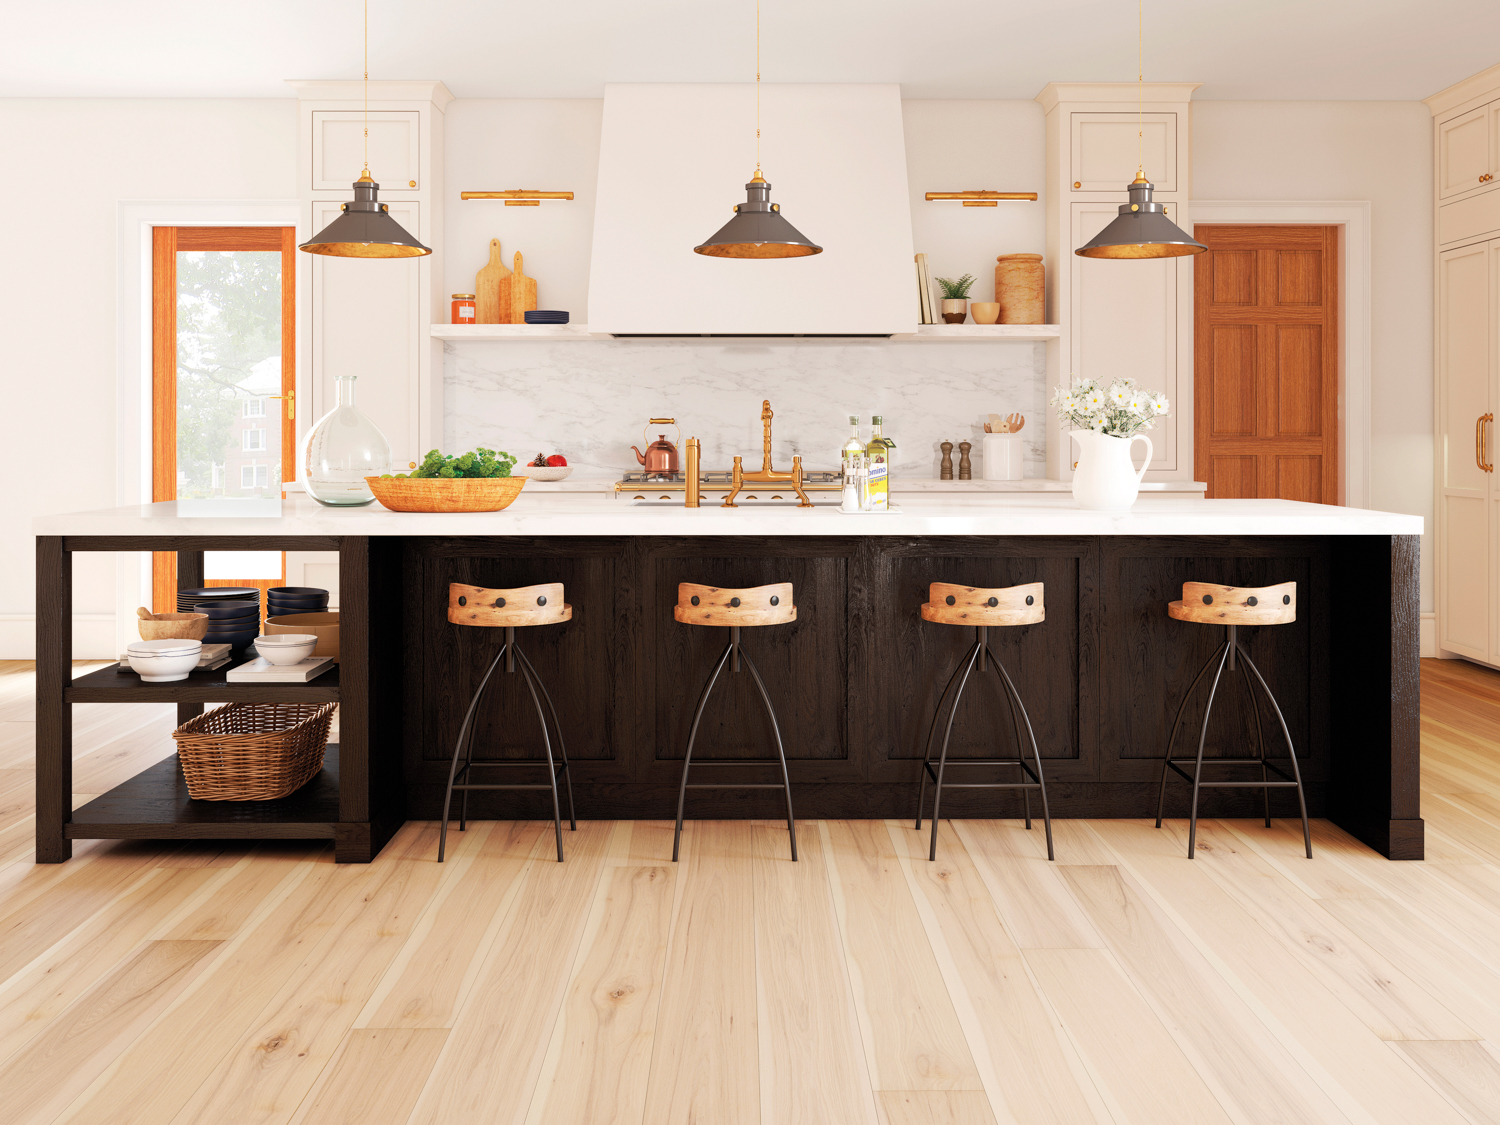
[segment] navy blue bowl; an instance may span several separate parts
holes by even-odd
[[[301,587],[287,587],[268,588],[267,595],[273,599],[285,597],[294,598],[319,597],[326,599],[329,594],[328,590],[319,588]]]
[[[566,324],[569,320],[569,313],[565,311],[545,310],[531,310],[524,313],[524,322],[528,324]]]
[[[327,606],[329,598],[326,593],[320,596],[312,597],[280,597],[273,595],[268,598],[268,605],[273,606]]]
[[[254,630],[244,630],[246,631],[219,633],[221,634],[210,633],[206,635],[203,641],[204,644],[228,644],[232,648],[242,648],[256,639],[260,634]]]
[[[259,614],[259,603],[254,601],[231,601],[220,603],[200,603],[182,612],[196,612],[208,615],[211,628],[214,622],[220,620],[255,616]]]
[[[258,597],[260,592],[258,588],[233,587],[184,589],[176,592],[179,600],[187,599],[196,600],[241,599],[249,597]]]

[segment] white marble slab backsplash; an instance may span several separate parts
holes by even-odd
[[[761,467],[761,402],[769,398],[774,412],[773,455],[776,468],[789,470],[793,454],[801,454],[806,469],[836,468],[851,414],[858,415],[867,441],[871,414],[883,414],[885,433],[897,442],[894,474],[936,479],[942,440],[971,440],[975,479],[982,477],[982,427],[988,413],[1026,415],[1026,477],[1045,476],[1045,344],[1039,343],[937,344],[848,339],[783,341],[639,339],[566,343],[449,341],[444,344],[445,409],[444,452],[457,453],[479,446],[509,451],[525,463],[539,452],[565,454],[577,478],[613,479],[638,466],[630,446],[643,448],[642,431],[650,417],[676,417],[683,436],[702,439],[704,469],[727,469],[737,453],[751,470]]]

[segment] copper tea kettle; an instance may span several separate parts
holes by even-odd
[[[633,445],[631,449],[647,475],[669,474],[678,472],[679,463],[676,445],[666,440],[664,433],[658,435],[658,439],[648,445],[644,454]],[[670,425],[677,429],[677,424],[673,418],[651,418],[643,432],[643,442],[650,428],[661,425]],[[678,436],[680,441],[680,428],[678,428]]]

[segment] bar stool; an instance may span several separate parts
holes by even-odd
[[[941,797],[953,722],[970,674],[977,668],[982,674],[991,662],[1002,679],[1017,741],[1017,757],[998,759],[959,759],[951,764],[967,766],[1017,766],[1030,781],[953,784],[949,788],[987,788],[1022,789],[1027,830],[1031,830],[1030,790],[1040,790],[1049,861],[1055,859],[1047,797],[1038,746],[1026,710],[1008,673],[988,647],[987,628],[1041,623],[1044,619],[1044,583],[1038,582],[1007,588],[985,589],[942,583],[931,583],[928,602],[920,606],[921,619],[936,623],[976,627],[976,639],[959,662],[941,694],[927,735],[915,828],[921,830],[926,781],[932,776],[935,792],[929,861],[935,861]],[[955,680],[959,684],[950,707],[937,769],[934,773],[930,758],[935,729]],[[1032,746],[1034,769],[1023,757],[1022,721]]]
[[[564,622],[572,618],[572,606],[565,602],[562,583],[541,584],[517,589],[493,589],[454,583],[449,586],[448,622],[458,625],[505,629],[504,641],[472,698],[456,741],[445,796],[438,861],[443,863],[451,800],[455,791],[461,791],[460,832],[466,829],[468,791],[473,790],[551,790],[558,862],[564,859],[557,778],[562,777],[567,787],[571,830],[577,830],[565,744],[553,702],[532,664],[515,639],[515,628]],[[494,673],[504,659],[506,673],[520,671],[529,690],[541,725],[549,779],[547,784],[483,784],[470,781],[472,770],[543,766],[540,760],[473,761],[473,746],[477,711]],[[556,736],[561,763],[555,765],[543,699]]]
[[[1312,859],[1309,821],[1296,753],[1285,720],[1268,685],[1236,635],[1239,625],[1281,625],[1296,621],[1296,582],[1261,588],[1241,588],[1188,581],[1183,586],[1181,600],[1168,603],[1168,613],[1174,620],[1226,626],[1226,638],[1204,665],[1185,694],[1177,712],[1166,749],[1159,792],[1156,828],[1161,828],[1168,771],[1174,771],[1193,784],[1188,851],[1188,858],[1194,858],[1200,788],[1260,788],[1263,792],[1265,826],[1270,827],[1269,792],[1271,788],[1295,788],[1300,804],[1306,857]],[[1209,758],[1210,766],[1261,766],[1260,781],[1202,781],[1207,728],[1217,690],[1226,665],[1229,671],[1239,673],[1255,719],[1258,758]],[[1172,750],[1185,707],[1197,685],[1213,665],[1218,664],[1210,689],[1196,757],[1172,758]],[[1248,674],[1239,665],[1240,660],[1248,668],[1275,712],[1288,748],[1293,773],[1289,775],[1267,760],[1260,711]],[[1190,776],[1179,763],[1194,762],[1194,771]],[[1283,780],[1271,780],[1268,773],[1274,773]]]
[[[679,601],[674,608],[674,620],[689,625],[729,627],[729,640],[700,695],[693,719],[683,765],[674,837],[673,862],[678,860],[686,790],[691,789],[784,789],[792,860],[797,861],[794,812],[784,749],[774,709],[757,668],[741,644],[740,628],[789,623],[797,618],[791,582],[746,589],[722,589],[689,583],[679,584]],[[732,672],[739,673],[741,660],[748,667],[772,725],[782,778],[780,784],[688,784],[693,747],[708,698],[727,662]],[[728,760],[714,759],[702,763],[711,766],[764,766],[772,764],[769,759]]]

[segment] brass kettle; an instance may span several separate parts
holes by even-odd
[[[647,475],[675,474],[679,469],[678,451],[675,444],[666,440],[664,433],[658,435],[658,439],[648,445],[644,454],[633,445],[631,449]],[[673,418],[651,418],[643,432],[643,442],[651,428],[660,425],[671,425],[675,428],[677,424]],[[680,427],[677,434],[680,440]]]

